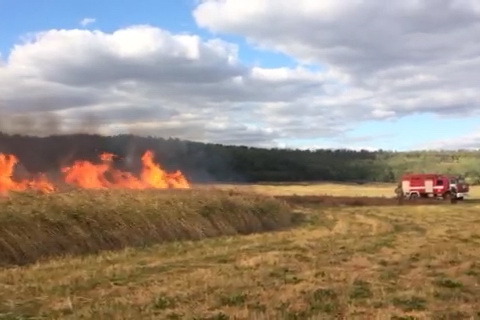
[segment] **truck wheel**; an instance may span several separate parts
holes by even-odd
[[[417,199],[419,197],[417,193],[411,193],[410,195],[410,199]]]
[[[453,204],[457,203],[457,199],[455,195],[450,192],[447,192],[446,194],[445,192],[444,199],[448,201],[448,200]]]

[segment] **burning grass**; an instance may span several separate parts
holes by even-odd
[[[0,199],[0,265],[20,265],[56,256],[98,253],[103,250],[113,250],[129,247],[142,247],[167,241],[192,240],[225,235],[245,234],[280,229],[290,225],[292,216],[288,207],[282,202],[269,197],[217,191],[177,190],[76,190],[76,191],[39,195],[31,193],[12,193],[9,198]]]
[[[152,151],[148,150],[141,157],[142,167],[139,178],[130,172],[120,170],[114,167],[113,160],[118,157],[111,153],[104,152],[99,155],[99,163],[92,162],[85,160],[76,160],[70,166],[66,166],[59,169],[63,180],[56,184],[48,179],[45,173],[36,173],[33,178],[25,178],[18,181],[14,179],[15,169],[19,163],[19,159],[14,155],[0,153],[0,195],[6,195],[11,191],[28,191],[32,190],[43,193],[50,193],[62,189],[63,185],[84,189],[186,189],[190,188],[190,183],[179,169],[171,174],[161,168],[160,164],[155,163],[154,159],[154,155]]]

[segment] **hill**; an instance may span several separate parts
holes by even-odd
[[[285,182],[302,181],[347,181],[394,182],[403,172],[410,171],[423,172],[434,171],[446,173],[463,174],[471,184],[480,184],[480,167],[478,163],[480,151],[423,151],[405,152],[353,150],[342,149],[334,150],[325,149],[317,150],[268,149],[242,146],[230,146],[160,138],[126,135],[108,136],[81,134],[40,137],[0,134],[0,153],[14,153],[21,161],[20,171],[37,172],[55,172],[58,168],[78,159],[96,161],[100,152],[110,152],[119,156],[114,165],[130,171],[140,170],[139,158],[145,150],[150,149],[154,151],[158,162],[167,170],[181,170],[193,182],[240,182],[281,181]]]

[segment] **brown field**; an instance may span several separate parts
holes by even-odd
[[[282,199],[287,201],[294,218],[289,229],[244,235],[239,232],[212,238],[177,241],[74,257],[54,258],[31,265],[0,268],[0,319],[267,319],[480,319],[480,231],[477,226],[480,221],[480,205],[474,200],[479,198],[476,189],[472,190],[472,200],[454,204],[437,201],[435,205],[404,205],[371,203],[367,201],[388,201],[394,185],[342,185],[338,184],[219,186],[231,191],[221,197],[234,198],[258,215],[259,199],[272,202],[261,210],[283,212]],[[178,208],[171,217],[193,207],[192,218],[199,205],[220,196],[209,187],[204,187],[193,200],[183,196],[180,206],[177,197],[168,208]],[[106,210],[107,214],[141,215],[144,225],[136,232],[144,232],[150,222],[142,211],[131,204],[132,198],[120,201],[120,195],[105,207],[119,200],[116,210]],[[207,207],[232,225],[244,221],[236,207],[223,206],[219,211],[215,200]],[[53,207],[35,198],[30,201],[45,204],[34,206],[33,215]],[[120,239],[133,230],[117,226],[115,235]],[[154,215],[153,195],[143,196],[141,203],[146,202]],[[66,214],[57,207],[47,217],[60,219]],[[10,214],[23,214],[12,201]],[[240,192],[253,191],[268,197],[262,198]],[[30,215],[21,215],[24,222],[33,221]],[[162,219],[154,218],[155,228],[162,224]],[[234,220],[229,218],[228,209],[236,212]],[[362,201],[362,196],[377,197]],[[138,227],[135,220],[130,220],[132,226]],[[190,220],[183,220],[183,225],[188,225]],[[267,196],[278,196],[277,201]]]
[[[309,195],[339,196],[358,197],[390,197],[394,196],[395,184],[385,183],[360,184],[324,183],[267,183],[260,184],[218,184],[214,186],[218,188],[230,190],[232,189],[249,192],[253,192],[277,196],[284,195],[300,195],[304,196]]]
[[[361,184],[351,183],[347,184],[341,183],[323,183],[277,183],[247,184],[218,184],[214,187],[225,190],[236,190],[263,194],[275,196],[290,196],[294,195],[303,196],[324,196],[347,197],[374,197],[381,198],[386,197],[388,198],[395,197],[394,190],[397,184],[389,183],[377,183]],[[473,199],[480,199],[480,187],[471,186],[470,197]]]

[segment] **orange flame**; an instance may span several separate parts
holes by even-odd
[[[154,188],[189,188],[189,183],[178,169],[176,172],[170,174],[162,170],[160,166],[154,163],[153,158],[153,152],[147,150],[142,157],[143,169],[141,174],[142,182]]]
[[[12,178],[15,166],[18,164],[18,159],[14,155],[6,154],[0,154],[0,193],[5,194],[9,191],[24,191],[28,189],[39,191],[45,193],[53,192],[55,190],[54,185],[50,183],[45,175],[41,174],[36,178],[30,181],[28,180],[24,180],[20,182],[16,182]]]
[[[67,184],[71,184],[81,188],[90,189],[103,188],[101,189],[109,187],[109,182],[105,179],[104,174],[109,168],[109,166],[104,164],[97,165],[92,163],[88,161],[75,161],[73,165],[69,167],[65,167],[60,170],[64,173],[64,179]]]
[[[172,173],[168,173],[161,168],[162,167],[154,162],[154,155],[152,151],[148,150],[143,155],[141,159],[142,163],[142,170],[139,178],[135,177],[132,173],[119,170],[113,168],[113,159],[117,156],[111,153],[103,153],[99,155],[101,162],[100,164],[96,164],[89,161],[81,160],[75,161],[72,165],[61,168],[61,172],[65,183],[81,188],[88,189],[101,189],[114,188],[137,189],[165,189],[169,188],[178,189],[186,189],[190,188],[190,184],[181,171],[178,170]],[[55,192],[56,188],[48,179],[45,174],[41,174],[32,180],[26,180],[19,182],[14,181],[12,177],[14,169],[19,160],[13,155],[0,154],[0,194],[10,191],[15,191],[36,190],[45,193]]]
[[[16,157],[12,155],[8,155],[0,154],[0,192],[3,193],[7,192],[9,190],[17,190],[17,184],[12,179],[13,172],[14,168],[18,161]]]
[[[55,191],[55,189],[54,185],[50,182],[49,181],[45,174],[42,173],[37,176],[38,177],[31,181],[26,182],[28,186],[23,190],[30,189],[31,189],[39,191],[43,193],[50,193],[54,191]]]

